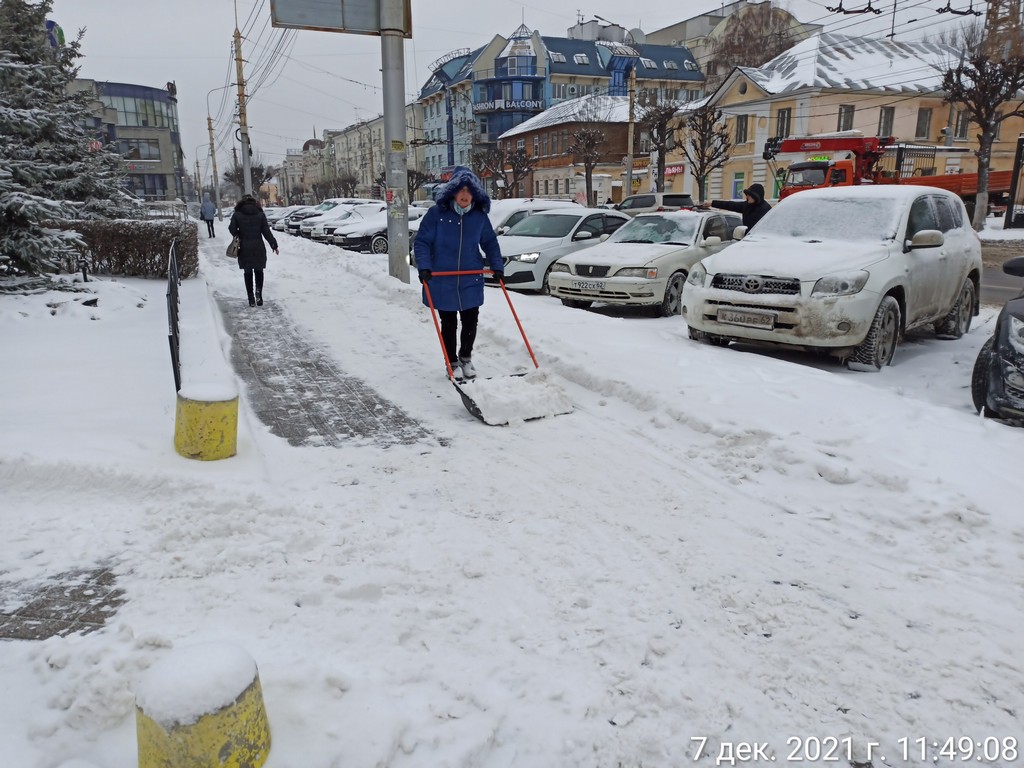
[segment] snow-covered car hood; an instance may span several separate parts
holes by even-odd
[[[785,276],[796,278],[802,281],[815,280],[821,276],[849,270],[863,269],[887,257],[891,243],[881,242],[877,243],[812,242],[794,239],[776,239],[769,240],[745,239],[717,253],[703,259],[702,263],[710,274],[731,273]]]
[[[560,262],[575,264],[579,263],[592,264],[621,265],[626,266],[631,265],[642,266],[655,259],[686,250],[689,246],[648,243],[623,243],[607,241],[591,248],[561,257]]]
[[[551,238],[503,235],[498,237],[501,253],[505,257],[544,250],[561,245],[565,242],[565,238]]]

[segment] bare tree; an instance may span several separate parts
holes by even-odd
[[[411,169],[407,171],[407,184],[408,200],[413,200],[416,190],[432,179],[432,177],[417,170]],[[378,186],[382,189],[386,189],[386,172],[382,171],[374,180],[374,184]]]
[[[473,153],[471,159],[474,171],[482,179],[489,178],[492,184],[492,196],[498,196],[497,180],[502,180],[501,197],[507,197],[508,187],[505,176],[506,154],[500,147],[493,147],[481,152]]]
[[[279,169],[266,164],[258,153],[250,159],[250,173],[253,191],[257,191],[266,183],[278,174]],[[233,184],[240,189],[244,189],[244,170],[242,164],[237,161],[223,173],[223,180],[229,184]]]
[[[342,196],[351,197],[355,196],[358,187],[359,179],[351,170],[345,170],[340,173],[338,177],[338,181]]]
[[[520,184],[529,175],[536,164],[537,158],[527,154],[526,149],[517,149],[507,155],[507,170],[506,185],[509,190],[508,197],[521,197]]]
[[[1024,55],[1021,51],[1021,40],[1009,39],[997,33],[985,38],[980,26],[964,27],[959,33],[964,53],[955,67],[951,67],[942,74],[943,103],[963,105],[966,118],[979,127],[978,147],[974,154],[978,159],[978,190],[972,221],[974,228],[980,230],[985,224],[985,217],[988,213],[988,180],[992,162],[992,146],[1000,122],[1015,117],[1024,117]]]
[[[798,39],[795,35],[794,18],[784,9],[776,7],[770,2],[763,2],[755,5],[749,5],[731,17],[723,35],[712,42],[710,55],[704,68],[706,77],[705,92],[710,93],[720,84],[723,78],[737,66],[758,67],[790,48]]]
[[[691,174],[698,185],[699,202],[704,202],[707,196],[707,179],[711,172],[722,167],[728,161],[732,143],[726,124],[722,120],[722,111],[711,105],[706,104],[688,113],[685,120],[684,137],[682,144],[684,153],[689,163]]]
[[[606,141],[605,133],[596,127],[584,125],[570,132],[570,144],[565,154],[572,157],[573,163],[582,164],[584,168],[587,206],[595,205],[593,190],[593,170],[603,160]]]
[[[679,121],[676,115],[681,103],[675,101],[669,101],[660,103],[654,98],[642,100],[636,124],[649,135],[652,149],[656,152],[657,157],[656,174],[656,191],[664,192],[664,185],[665,159],[667,151],[675,147],[674,135]]]

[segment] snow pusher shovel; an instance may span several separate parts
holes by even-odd
[[[539,371],[539,366],[503,281],[499,278],[499,283],[535,368],[532,372],[516,373],[503,377],[476,379],[456,379],[451,362],[444,344],[437,312],[434,307],[428,283],[423,284],[424,291],[442,350],[449,378],[470,413],[485,424],[496,426],[570,413],[573,409],[572,403],[559,385],[544,372]],[[440,271],[432,273],[435,277],[489,274],[491,270]]]

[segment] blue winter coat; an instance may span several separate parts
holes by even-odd
[[[504,264],[497,239],[487,214],[490,209],[490,200],[476,176],[468,168],[456,167],[450,180],[437,195],[436,202],[422,218],[414,243],[414,250],[417,269],[438,272],[490,269],[503,272]],[[435,276],[428,282],[434,308],[443,311],[459,311],[481,306],[484,301],[484,275],[469,275],[465,276]],[[461,216],[454,209],[454,196],[463,187],[469,187],[474,202],[470,211]],[[422,300],[427,304],[425,289]]]
[[[201,208],[201,219],[205,221],[212,220],[216,217],[217,209],[214,203],[210,200],[208,195],[205,195]]]

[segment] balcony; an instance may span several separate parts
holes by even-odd
[[[505,68],[495,69],[475,70],[473,74],[474,81],[478,82],[498,79],[503,80],[546,79],[548,73],[546,67],[526,67],[510,70]]]

